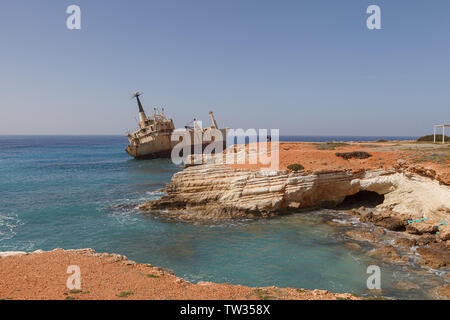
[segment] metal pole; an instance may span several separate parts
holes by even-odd
[[[445,126],[444,124],[442,128],[443,130],[442,144],[446,143],[445,142]]]
[[[434,126],[434,138],[433,142],[436,143],[436,126]]]

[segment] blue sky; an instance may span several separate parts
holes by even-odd
[[[208,112],[214,110],[219,125],[235,128],[281,128],[281,134],[316,135],[423,135],[431,132],[434,124],[450,121],[450,0],[421,1],[405,0],[388,1],[372,0],[279,0],[208,0],[177,1],[171,0],[88,1],[80,0],[0,0],[0,134],[119,134],[136,127],[137,105],[130,98],[132,90],[142,90],[144,107],[150,114],[152,107],[164,105],[167,114],[174,119],[176,127],[182,127],[195,116],[209,123]],[[382,30],[368,30],[366,26],[366,8],[372,4],[380,5],[382,15]],[[82,30],[66,29],[66,8],[72,4],[80,5],[82,13]]]

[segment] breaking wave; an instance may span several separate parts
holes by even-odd
[[[17,214],[8,214],[0,213],[0,241],[8,240],[14,237],[15,233],[16,235],[15,229],[19,226],[23,225],[23,223],[19,218]]]

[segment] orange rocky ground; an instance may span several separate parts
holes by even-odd
[[[341,299],[359,299],[350,294],[336,294],[323,290],[282,289],[274,287],[262,288],[253,288],[236,285],[201,282],[197,284],[191,284],[163,269],[146,264],[139,264],[128,260],[123,256],[112,254],[103,254],[95,253],[92,249],[70,250],[55,249],[49,252],[13,255],[0,258],[0,299],[12,299],[16,300],[29,299],[73,300],[112,299],[122,300],[127,299],[139,300],[146,299],[156,300],[161,299],[219,299],[223,300],[240,299],[256,300],[261,299],[332,300]],[[65,273],[69,265],[79,266],[81,271],[81,290],[69,290],[65,285],[70,274]]]
[[[450,184],[450,145],[428,144],[419,144],[412,142],[362,143],[336,143],[280,142],[279,152],[280,169],[287,169],[288,165],[297,163],[303,165],[306,171],[313,172],[324,170],[328,171],[345,170],[349,170],[356,171],[360,170],[401,168],[406,170],[435,178],[446,184]],[[353,151],[365,151],[373,156],[366,159],[352,159],[346,160],[341,157],[336,156],[336,152],[343,153]],[[264,165],[241,164],[235,164],[231,167],[243,169],[258,170]]]

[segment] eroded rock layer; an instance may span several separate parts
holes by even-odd
[[[290,172],[286,170],[274,171],[254,171],[242,169],[234,169],[224,165],[214,164],[206,164],[188,168],[175,174],[165,189],[166,195],[159,199],[142,204],[140,209],[152,211],[164,210],[181,213],[180,217],[189,218],[205,218],[210,219],[252,217],[267,217],[295,210],[317,207],[332,207],[341,203],[346,197],[362,191],[371,191],[385,196],[385,201],[377,208],[402,214],[404,219],[417,219],[421,218],[438,219],[448,218],[450,211],[450,188],[436,181],[416,174],[382,170],[355,170],[300,172]]]

